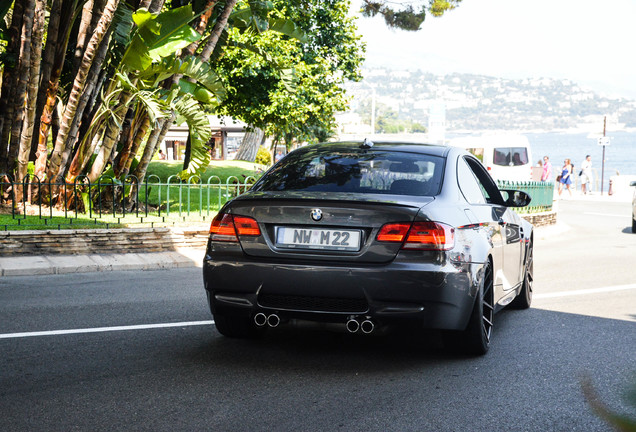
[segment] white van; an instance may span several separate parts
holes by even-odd
[[[526,181],[532,180],[532,155],[529,141],[525,136],[519,135],[486,135],[478,137],[465,137],[453,139],[449,143],[450,146],[459,147],[463,148],[475,155],[483,164],[495,180]]]

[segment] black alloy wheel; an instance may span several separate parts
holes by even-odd
[[[482,303],[481,314],[482,318],[481,323],[481,328],[483,335],[483,342],[486,346],[485,350],[487,351],[491,339],[494,315],[494,304],[493,281],[492,266],[491,268],[490,264],[485,267],[484,282],[481,301]]]
[[[471,355],[485,355],[489,350],[493,327],[494,309],[493,276],[492,265],[489,261],[484,267],[483,274],[482,283],[473,307],[466,330],[459,332],[450,331],[444,333],[444,341],[452,350]]]

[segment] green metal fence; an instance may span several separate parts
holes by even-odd
[[[529,194],[532,199],[528,207],[514,209],[519,213],[527,214],[551,211],[553,204],[555,183],[551,182],[539,182],[533,181],[517,182],[497,180],[497,184],[500,189],[511,189],[520,190]]]
[[[8,175],[0,175],[0,198],[4,210],[0,216],[0,230],[29,229],[57,229],[79,227],[95,227],[104,228],[133,225],[156,226],[208,222],[224,203],[248,190],[256,179],[252,177],[231,177],[224,181],[215,176],[205,179],[195,176],[184,181],[177,176],[171,176],[164,182],[153,174],[140,183],[134,176],[127,176],[123,182],[110,177],[102,178],[96,183],[91,183],[84,177],[77,178],[74,184],[41,182],[35,177],[28,177],[22,182],[14,183]],[[544,212],[552,209],[554,183],[538,182],[520,182],[498,181],[498,188],[522,190],[532,197],[531,205],[516,210],[523,214]]]
[[[223,182],[219,177],[213,176],[207,179],[194,176],[185,181],[176,176],[171,176],[164,182],[153,174],[140,183],[134,176],[127,176],[123,181],[109,177],[100,178],[98,182],[92,184],[86,177],[80,177],[71,184],[65,183],[41,182],[35,177],[26,177],[23,182],[13,182],[10,176],[0,174],[0,198],[3,210],[0,215],[0,230],[27,229],[56,229],[93,226],[101,228],[135,224],[156,226],[204,222],[209,221],[226,201],[247,191],[257,179],[253,177],[230,177]]]

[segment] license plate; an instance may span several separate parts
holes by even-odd
[[[308,249],[337,250],[335,251],[358,251],[360,248],[360,242],[361,234],[359,230],[345,230],[308,228],[277,227],[276,232],[276,246],[285,248]]]

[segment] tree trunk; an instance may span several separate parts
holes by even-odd
[[[133,173],[134,176],[141,182],[144,178],[149,164],[156,151],[159,144],[158,143],[162,142],[166,134],[176,117],[176,114],[173,112],[170,117],[160,119],[160,120],[148,139],[141,159]]]
[[[49,132],[52,126],[52,119],[56,117],[59,122],[56,109],[60,77],[62,73],[70,33],[72,26],[74,12],[77,7],[78,0],[62,0],[59,28],[55,41],[51,41],[51,47],[54,61],[52,65],[50,78],[46,85],[46,101],[40,119],[40,124],[38,138],[38,148],[36,153],[35,174],[40,180],[44,180],[44,176],[47,166],[47,144]],[[58,128],[57,126],[53,131],[54,142],[56,141]],[[49,41],[47,38],[47,51],[49,47]],[[42,85],[45,86],[45,81],[42,81]]]
[[[129,103],[132,97],[130,93],[126,92],[121,97],[120,105],[115,112],[116,119],[110,118],[107,124],[103,142],[95,159],[92,164],[88,177],[89,181],[94,182],[99,178],[102,173],[114,150],[114,146],[118,140],[121,130],[120,126],[125,115]]]
[[[63,117],[61,121],[60,130],[56,139],[54,150],[50,160],[49,168],[47,172],[47,177],[51,179],[57,179],[60,174],[59,170],[63,153],[66,147],[72,120],[75,115],[79,102],[80,97],[84,90],[85,83],[99,44],[108,30],[118,4],[120,0],[108,0],[98,24],[86,48],[82,62],[75,79]]]
[[[100,76],[100,70],[108,52],[110,29],[109,29],[105,38],[101,41],[99,49],[91,66],[86,85],[83,93],[80,98],[75,115],[72,121],[69,131],[67,143],[61,159],[59,171],[62,176],[66,170],[66,166],[72,151],[75,146],[76,140],[78,136],[78,132],[85,109],[97,85],[98,80]],[[90,146],[90,142],[83,140],[78,146],[69,168],[67,176],[67,182],[72,183],[80,174],[86,165],[93,152],[86,152],[86,146]]]
[[[223,30],[227,24],[228,19],[238,0],[227,0],[223,10],[216,21],[210,36],[204,47],[200,56],[204,63],[208,61],[218,42]]]
[[[138,110],[134,106],[130,106],[127,112],[122,125],[122,130],[119,141],[116,147],[119,149],[113,161],[113,166],[114,176],[118,178],[125,165],[127,159],[130,153],[133,143],[136,126],[137,124],[135,120],[138,118],[139,114]]]
[[[8,156],[8,161],[11,169],[16,165],[20,146],[20,137],[26,113],[27,89],[31,66],[31,44],[33,29],[33,23],[35,11],[35,0],[28,0],[25,5],[23,17],[23,26],[21,36],[21,44],[19,60],[17,89],[14,100],[15,106]],[[28,154],[27,152],[24,170],[26,173],[26,163],[28,163]],[[17,169],[18,179],[21,180],[19,177],[21,169]]]
[[[2,86],[2,92],[0,96],[0,174],[9,174],[9,147],[15,106],[14,101],[18,77],[18,65],[15,63],[5,63],[4,68]],[[15,59],[19,59],[20,47],[20,37],[22,28],[24,5],[27,0],[16,0],[14,5],[11,25],[9,29],[9,42],[6,49],[6,55],[13,55]]]
[[[30,160],[36,160],[36,170],[37,164],[41,115],[47,102],[47,96],[48,84],[51,77],[60,27],[60,23],[62,0],[53,0],[49,13],[50,15],[47,30],[46,44],[42,58],[36,107],[36,118],[34,124],[34,131],[31,151]]]
[[[161,10],[165,2],[165,0],[151,0],[151,1],[148,7],[149,12],[154,13],[159,13]]]
[[[40,63],[42,50],[42,39],[44,31],[45,17],[45,0],[36,0],[35,7],[35,12],[33,24],[32,47],[29,82],[27,97],[27,105],[25,121],[20,142],[18,157],[18,174],[17,178],[19,182],[26,176],[28,163],[31,150],[32,139],[39,82]]]
[[[254,162],[255,161],[258,149],[263,141],[264,135],[264,131],[253,126],[253,130],[246,133],[240,146],[235,157],[235,160],[242,160],[250,162]]]
[[[90,29],[91,21],[93,16],[94,0],[88,0],[83,4],[79,26],[77,32],[76,44],[72,61],[73,66],[72,70],[76,73],[81,64],[85,46],[88,41],[87,35],[90,34]]]
[[[134,138],[132,148],[131,146],[130,156],[126,158],[126,163],[124,168],[120,174],[122,178],[126,176],[130,172],[130,168],[135,155],[137,153],[150,125],[150,118],[144,113],[141,124],[136,133]]]

